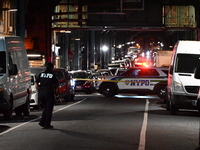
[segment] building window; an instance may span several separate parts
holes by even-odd
[[[195,14],[195,10],[194,6],[164,6],[163,9],[163,24],[167,27],[196,27]]]
[[[55,20],[59,20],[54,22],[53,23],[53,27],[70,28],[76,27],[80,27],[80,22],[82,22],[81,26],[86,26],[86,21],[83,20],[85,20],[89,17],[85,14],[83,13],[87,12],[87,6],[82,6],[81,10],[82,11],[78,10],[78,5],[57,5],[55,9],[55,14],[52,19]]]

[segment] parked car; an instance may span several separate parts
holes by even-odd
[[[162,93],[165,88],[166,88],[167,84],[167,77],[166,70],[168,70],[168,68],[154,67],[136,67],[134,68],[130,68],[126,71],[116,76],[104,76],[102,80],[97,81],[97,87],[96,87],[99,92],[100,93],[107,97],[110,97],[118,94],[119,93],[133,93],[141,95],[152,94],[157,94],[159,97],[163,98],[163,94]]]
[[[59,87],[60,93],[62,97],[63,99],[64,97],[64,101],[73,101],[75,96],[74,91],[74,86],[72,84],[72,80],[66,69],[62,68],[55,68],[54,67],[53,72],[56,76],[58,79],[59,83]]]
[[[64,100],[65,101],[73,101],[74,99],[74,87],[72,83],[72,79],[70,77],[70,75],[69,75],[67,70],[63,68],[54,68],[53,73],[54,71],[54,73],[58,79],[59,83],[59,87],[60,93],[62,97]],[[46,69],[47,68],[43,67],[31,67],[31,73],[37,75],[35,76],[40,75],[38,74]],[[58,102],[58,99],[57,100]]]
[[[32,94],[30,100],[30,106],[34,108],[32,109],[40,109],[40,102],[38,100],[38,91],[37,91],[35,83],[36,79],[36,74],[31,73],[31,84]]]
[[[30,107],[36,110],[38,110],[42,107],[40,107],[40,103],[38,99],[38,90],[37,92],[35,84],[36,80],[36,79],[40,72],[44,71],[46,68],[47,67],[30,67],[31,73],[31,84],[32,94],[30,100]]]
[[[94,92],[95,90],[94,81],[91,79],[93,79],[93,75],[89,72],[84,70],[77,70],[75,71],[71,71],[69,72],[72,77],[74,81],[75,87],[75,91],[82,91],[86,93],[86,94],[90,94]]]
[[[112,76],[114,74],[110,71],[112,70],[106,69],[99,69],[95,71],[101,75],[99,76]]]
[[[20,115],[29,116],[30,112],[30,104],[29,104],[31,93],[31,84],[30,67],[28,62],[27,53],[27,52],[24,45],[23,39],[17,36],[2,36],[4,35],[0,36],[0,58],[1,56],[0,63],[0,101],[1,99],[0,106],[0,113],[3,114],[4,119],[8,120],[12,118],[13,110],[17,116],[22,116]]]

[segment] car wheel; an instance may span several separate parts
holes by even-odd
[[[117,90],[115,86],[113,85],[115,84],[110,83],[106,83],[101,86],[101,91],[103,95],[107,97],[111,97],[117,94]]]
[[[199,104],[200,100],[198,97],[197,102],[197,106],[198,114],[200,117],[200,102]]]
[[[172,103],[170,100],[170,111],[171,115],[176,115],[178,110],[178,108],[173,104]]]
[[[170,103],[169,96],[167,91],[166,89],[166,94],[164,100],[166,104],[166,110],[169,111],[170,111]]]
[[[64,100],[65,102],[70,101],[70,93],[66,93],[68,94],[64,97]]]
[[[166,87],[165,86],[161,86],[161,85],[157,87],[156,92],[157,96],[161,98],[161,99],[165,98],[165,94],[167,93],[165,93],[166,89],[165,91]]]
[[[22,115],[22,111],[21,106],[18,107],[14,109],[16,110],[14,110],[16,115],[17,116],[21,116]]]
[[[13,108],[13,104],[11,100],[10,102],[9,106],[10,104],[9,108],[10,109],[8,109],[3,112],[3,116],[5,120],[10,120],[12,118]]]
[[[74,101],[75,99],[75,95],[74,94],[70,94],[70,101]]]
[[[166,102],[166,110],[169,111],[170,111],[170,103],[168,99]]]
[[[29,98],[29,94],[26,99],[26,103],[22,105],[22,112],[24,115],[25,116],[29,116],[30,112],[30,105],[29,100],[30,102]]]
[[[171,98],[168,92],[167,88],[165,89],[166,91],[164,100],[166,104],[166,110],[169,111],[170,111],[170,98]]]
[[[165,88],[164,95],[164,103],[167,104],[168,99],[168,95],[167,88]]]

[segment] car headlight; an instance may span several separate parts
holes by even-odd
[[[75,86],[75,81],[74,80],[70,80],[70,82],[71,86]]]
[[[181,83],[174,81],[174,90],[177,92],[184,92],[183,88]]]

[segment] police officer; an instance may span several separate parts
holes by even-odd
[[[38,94],[38,98],[41,103],[41,107],[43,107],[43,111],[41,119],[39,123],[39,125],[46,129],[50,128],[54,128],[53,127],[51,124],[52,115],[54,103],[55,103],[55,95],[54,97],[55,91],[59,91],[58,80],[54,74],[53,75],[53,70],[54,66],[53,63],[49,62],[50,63],[47,63],[46,69],[45,71],[40,73],[37,78],[36,81],[36,86],[39,92]]]

